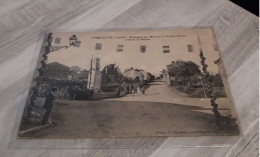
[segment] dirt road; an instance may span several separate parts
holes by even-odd
[[[137,102],[125,101],[76,101],[61,100],[56,101],[54,109],[52,111],[51,118],[53,123],[50,127],[23,135],[24,137],[43,138],[79,138],[102,137],[133,137],[168,136],[186,136],[209,135],[219,135],[236,133],[236,128],[228,128],[232,130],[220,130],[215,124],[215,117],[210,114],[194,111],[201,108],[170,103],[154,102],[155,103],[141,101]]]
[[[146,90],[145,94],[139,93],[134,95],[130,94],[124,97],[107,99],[94,101],[82,101],[60,100],[56,100],[51,116],[53,122],[51,126],[42,130],[25,135],[24,136],[39,138],[50,138],[99,137],[135,137],[158,136],[175,136],[218,135],[238,133],[237,127],[231,126],[227,126],[226,129],[222,130],[217,127],[215,123],[215,117],[212,112],[212,108],[209,102],[209,99],[201,98],[190,98],[174,89],[168,86],[160,80],[150,83],[150,87]],[[219,111],[231,113],[230,112],[229,108],[223,108]]]
[[[164,83],[163,81],[159,80],[155,80],[155,81],[148,84],[149,88],[146,89],[145,94],[140,93],[140,92],[134,95],[133,94],[129,94],[125,96],[119,98],[115,98],[105,99],[105,101],[140,101],[159,102],[170,103],[186,105],[193,106],[201,107],[203,109],[201,110],[197,110],[197,111],[206,113],[211,114],[213,114],[212,109],[210,102],[210,98],[193,98],[189,97],[185,94],[180,92],[176,89]],[[226,115],[227,114],[231,114],[231,102],[226,98],[219,98],[217,99],[217,103],[219,106],[219,110],[222,114]]]

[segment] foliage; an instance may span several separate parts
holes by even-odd
[[[89,72],[85,69],[84,69],[80,71],[79,76],[79,80],[87,80],[88,78],[88,74]]]
[[[185,83],[183,84],[188,84],[188,86],[191,81],[197,80],[197,78],[201,73],[201,72],[198,65],[195,63],[191,61],[183,61],[179,60],[181,61],[177,61],[170,63],[172,64],[167,65],[167,70],[170,77],[174,77],[176,81],[180,80],[181,81]]]
[[[169,73],[170,76],[181,77],[189,77],[197,75],[201,73],[198,65],[195,63],[191,61],[178,61],[174,62],[170,63],[172,64],[167,65],[167,69]]]
[[[71,67],[70,68],[70,72],[69,73],[73,80],[77,75],[78,75],[81,69],[79,66],[73,66]]]

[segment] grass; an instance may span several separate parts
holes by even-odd
[[[189,97],[204,98],[205,96],[203,88],[197,88],[185,86],[175,86],[176,89],[181,92],[188,94]],[[213,87],[213,94],[217,97],[227,97],[224,87]]]

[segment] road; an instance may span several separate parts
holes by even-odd
[[[79,101],[57,100],[51,114],[51,118],[52,122],[51,126],[46,128],[25,134],[23,134],[23,137],[32,138],[81,138],[104,137],[140,137],[163,136],[187,136],[210,135],[233,135],[238,133],[237,127],[229,126],[222,130],[215,125],[215,116],[210,114],[194,111],[201,108],[199,107],[194,107],[186,105],[158,102],[132,101]]]
[[[56,100],[52,113],[52,120],[53,124],[50,127],[24,135],[24,137],[45,138],[63,138],[86,137],[134,137],[157,136],[172,136],[207,135],[217,135],[237,133],[237,128],[232,125],[228,125],[225,130],[220,130],[215,124],[215,117],[212,112],[212,109],[209,98],[190,98],[185,94],[181,93],[174,88],[167,85],[163,82],[159,80],[153,81],[155,82],[150,83],[144,94],[138,93],[134,95],[130,94],[124,97],[107,99],[94,101],[82,101]],[[230,110],[223,105],[220,109],[221,114],[225,113],[230,115]],[[42,106],[44,102],[42,98],[38,98],[41,105],[37,104],[38,107]],[[221,102],[228,102],[223,97]]]
[[[195,110],[197,111],[206,113],[211,114],[213,114],[212,109],[212,107],[210,103],[210,98],[198,98],[188,97],[187,94],[179,92],[177,89],[168,85],[162,81],[160,80],[156,80],[148,84],[150,87],[146,89],[145,94],[140,93],[134,94],[136,95],[130,94],[119,98],[115,98],[105,99],[105,101],[139,101],[158,102],[171,103],[192,106],[196,106],[202,108],[201,110]],[[233,112],[231,110],[231,102],[226,98],[218,98],[216,102],[219,106],[219,109],[220,113],[225,115],[232,114],[233,116]]]

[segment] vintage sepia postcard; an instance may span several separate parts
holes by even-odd
[[[22,138],[69,138],[122,137],[181,136],[240,135],[238,121],[229,89],[220,55],[213,30],[209,28],[201,28],[199,29],[184,29],[149,31],[96,32],[59,32],[47,33],[43,41],[38,61],[25,106],[17,137]]]

